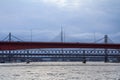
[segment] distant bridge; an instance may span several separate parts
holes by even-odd
[[[10,61],[15,59],[16,60],[26,60],[30,59],[32,60],[36,59],[38,60],[42,58],[50,58],[59,59],[57,58],[66,59],[70,59],[68,60],[75,59],[82,59],[84,63],[85,61],[86,63],[86,59],[89,58],[104,58],[104,61],[107,62],[109,58],[115,58],[119,60],[120,62],[120,43],[116,44],[112,43],[108,43],[108,38],[106,34],[104,38],[104,43],[90,43],[68,42],[30,42],[16,41],[12,41],[11,36],[11,32],[8,37],[10,39],[7,41],[0,41],[0,60],[3,61],[8,60]],[[33,50],[35,49],[41,49],[39,50]],[[16,37],[15,37],[15,38],[19,39]],[[76,49],[78,50],[73,50]],[[49,49],[51,50],[48,50]],[[57,49],[59,50],[56,50]]]

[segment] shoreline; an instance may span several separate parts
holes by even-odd
[[[27,64],[28,63],[22,62],[24,63],[0,63],[0,67],[3,66],[120,66],[120,63],[111,63],[97,62],[88,62],[84,64],[85,63],[79,62],[31,62]]]

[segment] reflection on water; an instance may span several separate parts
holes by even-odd
[[[22,63],[15,63],[9,64],[11,63],[4,64],[0,64],[0,80],[120,80],[120,64],[118,63],[112,63],[92,62],[88,62],[87,64],[83,64],[80,62],[43,62],[41,63],[32,63],[28,64]]]

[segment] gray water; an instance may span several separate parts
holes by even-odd
[[[39,62],[35,63],[31,63],[29,64],[23,63],[10,63],[0,64],[0,80],[120,80],[120,64],[118,63],[111,63],[95,62],[89,62],[85,64],[84,64],[80,62]]]

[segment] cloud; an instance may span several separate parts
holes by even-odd
[[[68,10],[73,9],[71,10],[76,9],[82,5],[83,0],[31,0],[32,2],[37,3],[41,3],[41,2],[48,5],[53,5],[59,8],[66,9],[70,9]]]
[[[23,35],[23,33],[25,37],[30,36],[30,33],[29,35],[31,28],[34,32],[34,36],[35,36],[34,40],[50,40],[55,37],[58,33],[59,34],[61,26],[65,29],[66,35],[68,35],[68,41],[93,41],[93,35],[94,33],[99,34],[96,36],[101,36],[107,34],[111,36],[118,42],[119,42],[119,37],[118,32],[119,34],[120,19],[119,17],[120,11],[119,12],[120,6],[119,4],[120,2],[119,0],[73,0],[16,0],[5,0],[7,1],[2,0],[1,2],[0,0],[0,31],[3,33],[12,32],[15,34]],[[36,37],[39,36],[41,37]]]

